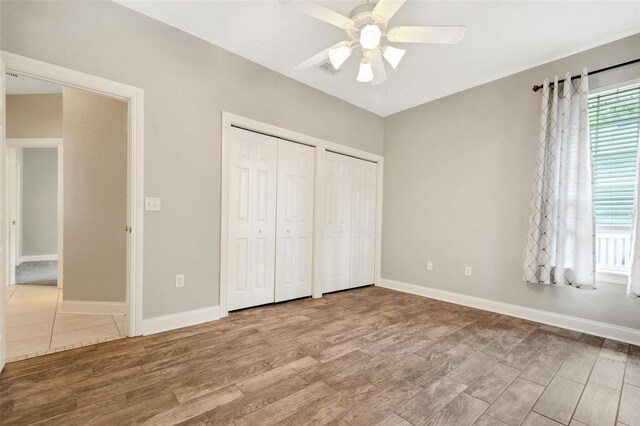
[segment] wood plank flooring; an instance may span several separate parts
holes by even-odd
[[[145,424],[224,425],[457,425],[640,425],[640,348],[550,326],[379,288],[370,287],[333,294],[315,300],[307,299],[237,312],[222,320],[165,333],[104,343],[7,364],[0,376],[0,420],[1,424],[96,425]]]

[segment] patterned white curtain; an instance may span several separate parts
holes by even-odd
[[[588,78],[585,70],[580,78],[571,81],[571,74],[565,75],[565,82],[559,84],[557,76],[551,88],[548,80],[544,81],[542,99],[539,142],[529,223],[529,232],[524,265],[524,280],[530,283],[570,285],[580,288],[595,288],[595,229],[591,169],[591,149],[589,137],[588,104]]]

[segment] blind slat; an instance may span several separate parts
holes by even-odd
[[[591,95],[588,101],[594,187],[594,211],[596,224],[600,226],[612,226],[630,233],[632,221],[637,173],[638,141],[640,130],[640,85],[636,84],[617,90]]]

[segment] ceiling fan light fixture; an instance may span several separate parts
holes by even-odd
[[[360,36],[360,42],[361,46],[365,49],[374,49],[379,46],[381,38],[381,30],[377,25],[373,25],[369,24],[364,27],[361,31]]]
[[[350,57],[352,51],[350,46],[345,45],[337,48],[330,49],[328,55],[331,63],[337,71],[343,63]]]
[[[404,57],[406,50],[388,46],[382,46],[381,41],[393,43],[456,44],[463,38],[467,27],[459,25],[442,25],[402,26],[388,27],[389,22],[407,0],[376,0],[375,3],[369,0],[353,9],[348,17],[318,4],[311,0],[279,0],[286,3],[305,14],[345,30],[348,39],[335,44],[298,65],[295,69],[307,69],[320,64],[322,69],[335,73],[351,55],[354,46],[362,49],[364,56],[360,64],[357,81],[378,85],[387,81],[385,61],[395,70]]]
[[[362,60],[360,65],[359,72],[356,79],[358,82],[367,83],[371,82],[373,79],[373,71],[371,61],[370,59],[365,57]]]
[[[392,67],[394,71],[402,59],[406,51],[405,49],[400,49],[390,46],[386,46],[383,50],[383,56],[386,60]]]

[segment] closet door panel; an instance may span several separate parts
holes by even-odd
[[[228,243],[227,284],[229,309],[233,310],[273,302],[274,284],[276,201],[277,149],[277,139],[236,128],[230,130],[228,174],[229,178],[228,217]]]
[[[350,157],[328,152],[325,152],[326,163],[326,194],[325,217],[325,249],[324,256],[325,262],[323,291],[328,292],[350,288],[350,259],[351,231],[350,227],[351,219],[351,170],[352,166]]]
[[[314,148],[307,146],[283,140],[278,140],[278,186],[277,211],[276,276],[275,301],[282,301],[312,295],[312,252],[314,185]]]
[[[351,238],[352,242],[351,251],[351,277],[350,286],[355,287],[374,284],[375,236],[376,208],[376,178],[377,164],[359,159],[353,159],[352,176],[352,194],[351,223],[352,233]]]

